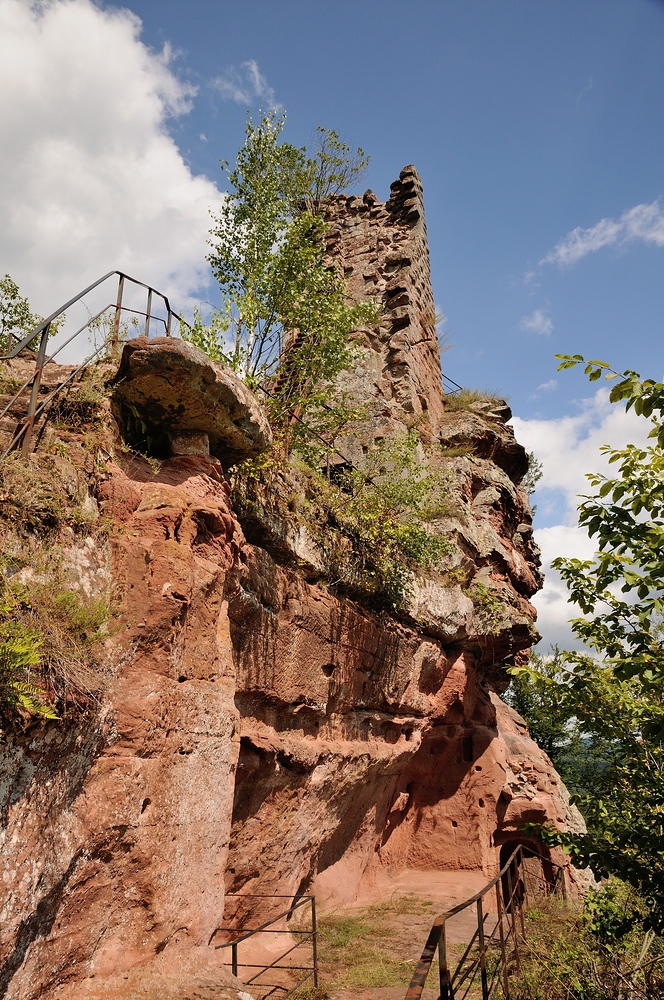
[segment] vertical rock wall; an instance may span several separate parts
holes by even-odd
[[[416,422],[424,441],[434,440],[439,432],[443,407],[443,391],[436,325],[436,312],[431,285],[428,247],[421,182],[414,166],[402,169],[399,179],[392,184],[390,198],[384,204],[369,190],[362,196],[336,196],[326,213],[330,228],[328,240],[328,256],[343,273],[350,296],[357,301],[374,301],[381,311],[378,324],[358,332],[357,343],[361,350],[361,358],[354,372],[342,378],[341,387],[359,402],[369,404],[369,416],[340,447],[343,454],[355,461],[361,457],[360,444],[410,426]]]
[[[296,476],[253,498],[250,515],[243,522],[251,543],[242,552],[229,609],[237,669],[237,703],[241,717],[241,739],[227,884],[233,891],[299,891],[312,885],[340,901],[354,899],[386,872],[468,869],[494,875],[503,848],[523,836],[519,828],[528,821],[570,826],[580,821],[548,759],[529,739],[524,725],[498,698],[509,682],[504,668],[518,661],[537,638],[530,596],[542,585],[528,499],[519,484],[529,464],[508,423],[511,413],[503,400],[481,398],[458,407],[446,403],[442,385],[420,177],[413,167],[405,167],[384,204],[370,190],[362,197],[337,197],[328,209],[330,262],[342,269],[351,297],[379,304],[379,322],[356,332],[356,367],[339,379],[339,388],[366,407],[367,415],[338,441],[339,458],[359,465],[371,444],[414,427],[450,476],[450,509],[433,528],[454,541],[455,553],[415,581],[410,609],[392,617],[343,597],[324,558],[292,511],[299,486]]]

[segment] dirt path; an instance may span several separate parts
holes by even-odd
[[[321,908],[319,957],[321,983],[332,1000],[402,1000],[416,964],[420,957],[435,916],[476,894],[489,880],[485,874],[470,872],[436,872],[406,871],[395,877],[384,876],[351,907],[335,911],[330,904]],[[449,920],[447,937],[451,955],[460,955],[476,928],[476,910],[473,905]],[[424,1000],[435,1000],[439,994],[436,962],[423,993]],[[489,897],[488,912],[495,913],[495,898]]]

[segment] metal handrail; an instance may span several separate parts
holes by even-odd
[[[72,306],[105,281],[114,276],[118,276],[119,282],[119,300],[115,304],[117,309],[122,309],[122,294],[124,290],[124,281],[128,281],[147,290],[150,300],[152,294],[156,294],[164,303],[169,317],[173,316],[181,323],[190,326],[187,322],[171,309],[168,297],[151,286],[119,270],[112,270],[78,293],[43,320],[22,340],[8,353],[0,356],[0,360],[11,360],[55,320]],[[166,335],[170,335],[170,326]],[[87,326],[93,320],[89,320]]]
[[[454,395],[460,392],[463,392],[463,387],[443,373],[442,376],[443,387],[448,395]]]
[[[7,414],[27,389],[31,387],[27,416],[19,427],[10,444],[0,456],[0,462],[20,443],[23,456],[28,454],[36,418],[44,411],[46,403],[37,404],[44,367],[55,359],[60,352],[112,308],[115,312],[112,335],[77,368],[75,375],[83,370],[110,343],[111,351],[116,352],[119,344],[121,314],[125,312],[145,317],[144,335],[149,337],[150,321],[163,323],[165,336],[171,336],[172,319],[176,319],[181,329],[183,324],[191,330],[189,323],[172,310],[168,296],[149,285],[119,270],[113,270],[91,283],[44,319],[10,350],[0,356],[0,361],[14,359],[39,337],[40,342],[33,375],[18,390],[0,414],[0,418]],[[113,276],[118,278],[118,287],[115,302],[109,303],[64,340],[49,357],[46,353],[52,325],[72,306]],[[146,311],[125,307],[123,303],[125,281],[147,291]],[[152,304],[154,295],[163,301],[166,312],[166,319],[153,315]],[[455,394],[463,388],[443,374],[443,384],[449,394]],[[69,377],[48,396],[48,403],[73,379]],[[10,332],[10,340],[16,336]],[[300,418],[293,413],[295,420]]]
[[[317,928],[315,896],[307,894],[295,898],[290,906],[269,920],[255,928],[221,926],[217,927],[211,936],[210,941],[219,930],[239,934],[234,939],[223,944],[214,946],[216,950],[231,949],[231,961],[223,964],[230,965],[232,974],[237,976],[240,968],[260,970],[244,982],[246,986],[253,984],[268,987],[270,994],[277,990],[282,990],[284,994],[283,1000],[313,977],[313,987],[318,988],[318,975]],[[261,933],[299,935],[298,940],[268,964],[239,961],[238,945]],[[291,916],[296,910],[308,904],[311,908],[311,929],[271,929],[273,924]],[[307,973],[297,984],[289,989],[281,984],[257,982],[261,976],[272,969],[290,971],[302,971]],[[312,952],[312,965],[280,964],[288,955],[309,941],[311,942]],[[293,896],[243,893],[227,893],[225,898],[246,899],[293,899]]]
[[[119,270],[113,270],[89,285],[43,320],[10,350],[0,356],[0,361],[13,359],[38,338],[39,342],[34,372],[23,384],[0,414],[0,418],[6,415],[26,391],[30,388],[30,397],[27,414],[8,446],[0,457],[1,462],[20,442],[23,456],[27,455],[30,447],[35,422],[50,402],[88,365],[105,349],[109,348],[115,354],[119,344],[122,312],[145,317],[143,336],[149,336],[151,322],[162,323],[166,337],[172,336],[172,320],[177,319],[180,331],[183,325],[190,329],[190,324],[172,310],[168,296],[151,286]],[[44,368],[70,343],[104,316],[110,310],[114,311],[111,335],[98,347],[38,405],[38,400]],[[118,278],[117,294],[114,302],[109,303],[64,340],[53,353],[47,356],[47,350],[52,324],[73,305],[110,278]],[[126,281],[147,291],[145,311],[124,306],[123,299]],[[166,311],[166,318],[153,314],[153,297],[161,299]]]
[[[478,893],[437,916],[432,925],[425,946],[406,993],[406,1000],[420,1000],[425,983],[437,950],[439,968],[440,1000],[464,1000],[480,973],[482,1000],[490,1000],[499,981],[505,1000],[509,1000],[508,943],[513,951],[515,969],[520,971],[519,933],[525,942],[524,904],[528,894],[528,878],[525,867],[526,851],[529,857],[537,858],[557,871],[552,885],[544,878],[545,885],[555,892],[560,878],[563,898],[566,898],[565,868],[541,856],[523,845],[518,845],[497,875],[486,884]],[[453,973],[449,969],[447,949],[446,921],[474,904],[477,911],[477,927]],[[486,896],[495,888],[497,921],[490,933],[485,933],[485,924],[490,914],[484,913],[483,902]],[[498,944],[501,964],[496,967],[490,982],[487,972],[486,958],[489,945]],[[476,945],[478,954],[463,968]],[[507,897],[505,900],[503,878],[507,883]],[[458,994],[465,983],[465,993]]]

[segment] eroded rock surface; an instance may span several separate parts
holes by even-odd
[[[131,458],[122,468],[112,462],[97,495],[102,514],[112,522],[111,574],[121,616],[108,639],[113,678],[101,705],[77,723],[37,725],[4,748],[0,789],[2,817],[2,881],[0,995],[21,998],[71,995],[109,996],[103,984],[108,977],[129,978],[136,988],[135,996],[157,997],[161,980],[173,976],[192,949],[204,949],[208,964],[216,957],[207,946],[223,915],[223,880],[232,812],[234,771],[239,744],[238,713],[234,701],[234,668],[223,595],[226,574],[235,564],[243,542],[218,461],[207,458],[175,458],[163,463],[157,476],[146,461]],[[182,973],[178,997],[212,995],[187,993],[186,977]],[[158,955],[160,973],[152,986],[151,963]],[[77,994],[81,975],[88,980],[84,993]],[[221,968],[217,986],[229,985]]]
[[[183,432],[201,432],[208,435],[210,452],[228,465],[240,460],[257,456],[270,446],[272,439],[270,427],[263,411],[253,395],[231,369],[221,363],[213,362],[198,348],[175,337],[147,338],[141,337],[129,341],[124,347],[114,395],[121,422],[126,426],[125,434],[145,450],[168,455],[171,437],[181,438]]]

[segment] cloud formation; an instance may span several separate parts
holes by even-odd
[[[540,264],[556,264],[560,266],[569,266],[576,263],[584,257],[606,247],[615,246],[622,246],[635,241],[640,241],[660,247],[664,246],[664,216],[658,199],[649,204],[641,204],[625,211],[618,219],[604,218],[592,227],[585,229],[578,227],[570,232],[541,260]]]
[[[0,0],[0,132],[3,137],[0,160],[3,183],[0,189],[0,272],[9,271],[37,310],[46,314],[105,272],[118,267],[171,294],[176,309],[210,280],[205,258],[210,206],[218,209],[222,195],[208,178],[191,174],[168,130],[168,119],[188,113],[196,90],[176,75],[169,47],[156,54],[140,41],[141,21],[127,9],[102,9],[90,0]]]
[[[512,421],[517,438],[529,452],[533,452],[542,465],[543,473],[534,498],[538,508],[535,523],[544,523],[544,527],[536,527],[535,539],[542,551],[542,563],[545,576],[544,589],[532,599],[538,610],[538,627],[543,636],[545,648],[554,643],[569,648],[574,644],[568,620],[581,612],[568,602],[566,588],[557,571],[551,569],[550,562],[557,556],[570,556],[583,559],[592,558],[596,545],[577,525],[577,507],[580,495],[589,494],[590,488],[585,475],[590,472],[605,473],[616,470],[600,452],[601,446],[608,443],[617,449],[630,442],[645,446],[649,425],[645,420],[609,402],[607,389],[602,388],[592,397],[583,401],[579,414],[548,420],[525,420],[515,417]]]
[[[531,315],[522,317],[519,325],[521,330],[542,335],[550,335],[554,328],[552,320],[548,317],[543,309],[535,309]]]
[[[255,60],[247,60],[238,67],[232,66],[228,67],[223,75],[215,78],[211,81],[211,86],[224,99],[249,107],[259,102],[267,109],[279,110],[282,106],[276,102],[274,90],[269,85],[265,77],[261,72]]]

